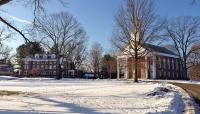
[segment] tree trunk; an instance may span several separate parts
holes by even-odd
[[[184,60],[183,69],[183,77],[186,81],[188,79],[187,66],[185,61]]]
[[[57,57],[56,61],[57,65],[55,66],[57,66],[56,70],[57,68],[56,76],[56,80],[59,80],[63,77],[61,75],[62,73],[60,61],[60,57]],[[59,56],[58,54],[57,56]]]
[[[134,61],[135,63],[135,71],[134,82],[138,82],[138,58],[136,56],[134,60],[136,61]]]
[[[111,72],[109,72],[109,79],[111,79]]]

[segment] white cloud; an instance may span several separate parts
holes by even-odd
[[[27,24],[31,24],[33,23],[29,21],[24,19],[21,19],[17,17],[4,12],[5,15],[9,17],[13,20],[18,22]]]

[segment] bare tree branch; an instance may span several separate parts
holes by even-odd
[[[158,16],[153,12],[155,11],[154,4],[152,0],[126,0],[125,4],[122,5],[118,12],[117,16],[115,17],[117,26],[115,33],[115,35],[113,35],[113,40],[112,40],[115,46],[119,48],[122,52],[123,54],[130,55],[134,61],[135,68],[135,72],[134,81],[137,82],[138,80],[138,60],[146,54],[148,54],[146,50],[143,46],[147,43],[154,41],[160,37],[159,34],[161,31],[164,24],[164,22],[159,22],[158,20]],[[133,76],[130,77],[133,78]]]
[[[187,71],[188,71],[188,67],[189,69],[193,63],[191,60],[196,60],[193,58],[194,59],[189,58],[192,56],[192,53],[200,49],[192,47],[194,46],[196,42],[200,41],[200,34],[199,30],[200,24],[199,17],[192,17],[186,16],[184,17],[179,17],[170,20],[168,25],[164,28],[166,29],[165,33],[165,36],[171,39],[171,41],[173,41],[175,47],[180,59],[181,59],[181,65],[183,69],[183,74],[184,78],[188,78]]]

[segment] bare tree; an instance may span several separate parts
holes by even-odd
[[[11,1],[12,0],[0,0],[0,6],[5,4]]]
[[[40,13],[45,11],[45,5],[44,7],[45,3],[46,3],[51,0],[20,0],[17,2],[24,2],[24,4],[28,5],[32,7],[33,7],[33,11],[34,17],[33,24],[34,24],[37,17],[41,15],[39,15]],[[18,33],[24,38],[25,42],[27,42],[31,43],[31,42],[27,36],[26,37],[25,33],[22,33],[24,32],[20,30],[16,27],[3,17],[1,15],[0,18],[0,22],[1,22],[6,25],[10,28],[17,32]],[[12,0],[0,0],[0,6],[8,3],[14,1]],[[64,5],[67,3],[62,0],[57,0],[60,2]]]
[[[93,44],[90,51],[90,60],[93,71],[95,75],[95,77],[99,77],[100,73],[101,63],[103,50],[100,44],[96,42],[96,43]]]
[[[113,72],[115,75],[117,71],[117,63],[116,58],[111,56],[112,55],[107,54],[105,55],[104,56],[102,62],[102,70],[103,70],[108,74],[108,78],[111,79],[112,77]]]
[[[4,45],[4,41],[5,41],[11,37],[11,33],[6,33],[5,29],[0,29],[0,53],[1,57],[5,58],[8,57],[9,53],[10,55],[11,48],[9,48],[9,47]]]
[[[192,5],[197,4],[198,1],[199,3],[199,0],[191,0],[192,2],[191,3]]]
[[[11,33],[6,33],[5,29],[3,28],[1,29],[0,30],[0,45],[2,45],[4,41],[10,38],[11,37]]]
[[[186,80],[188,77],[188,68],[189,68],[191,64],[189,61],[189,59],[193,52],[194,52],[200,49],[200,48],[193,48],[196,42],[200,41],[200,34],[199,30],[200,24],[200,18],[198,17],[191,17],[186,16],[182,17],[178,17],[174,19],[171,19],[166,27],[165,36],[169,38],[173,43],[175,47],[180,59],[181,59],[181,65],[183,69],[182,75],[183,75]]]
[[[9,47],[4,45],[0,45],[0,56],[1,60],[3,58],[9,59],[11,56],[11,54],[12,48]]]
[[[59,74],[61,69],[60,70],[60,65],[59,61],[62,55],[63,56],[66,58],[69,58],[70,56],[77,47],[79,46],[83,48],[85,48],[81,46],[86,39],[86,34],[83,28],[77,21],[73,16],[66,12],[62,12],[60,13],[42,17],[36,20],[35,29],[39,34],[39,35],[42,39],[41,41],[43,45],[50,49],[49,50],[53,48],[53,51],[56,56],[58,72],[57,70],[57,74],[59,80],[61,74]]]
[[[76,69],[80,69],[80,68],[84,63],[85,59],[86,61],[87,53],[87,48],[85,43],[86,41],[85,39],[82,44],[78,45],[77,46],[73,51],[70,58],[72,61]]]
[[[163,23],[158,22],[158,16],[155,15],[154,10],[155,12],[154,4],[152,0],[126,0],[125,4],[122,5],[117,14],[116,19],[117,28],[113,36],[113,40],[112,40],[115,46],[116,46],[125,54],[131,55],[134,61],[135,67],[134,67],[135,72],[134,81],[138,83],[138,64],[139,64],[138,60],[146,54],[146,50],[144,49],[142,45],[144,45],[149,42],[155,41],[155,39],[160,37],[159,33],[161,30]]]

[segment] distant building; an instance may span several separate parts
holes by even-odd
[[[189,69],[190,80],[195,80],[200,81],[200,64],[197,64],[193,66]]]
[[[13,73],[12,67],[9,65],[7,63],[6,59],[0,59],[0,75],[12,75]]]
[[[48,77],[52,77],[52,78],[56,76],[57,72],[57,65],[58,67],[56,60],[56,56],[53,54],[36,54],[32,57],[27,57],[22,59],[21,67],[20,76],[25,77],[33,76]],[[61,65],[62,69],[63,76],[66,77],[75,77],[77,75],[73,64],[69,61],[65,59],[63,59],[63,64]]]
[[[146,50],[146,54],[144,54],[144,57],[140,58],[138,68],[139,69],[138,72],[139,78],[144,79],[187,79],[187,77],[183,77],[181,74],[181,70],[180,60],[178,56],[178,55],[167,49],[163,47],[153,45],[149,44],[145,44],[141,47],[144,48]],[[117,75],[119,79],[121,78],[126,79],[130,78],[132,76],[134,77],[135,72],[134,71],[135,63],[134,65],[134,60],[130,55],[125,52],[121,52],[121,53],[117,58]]]

